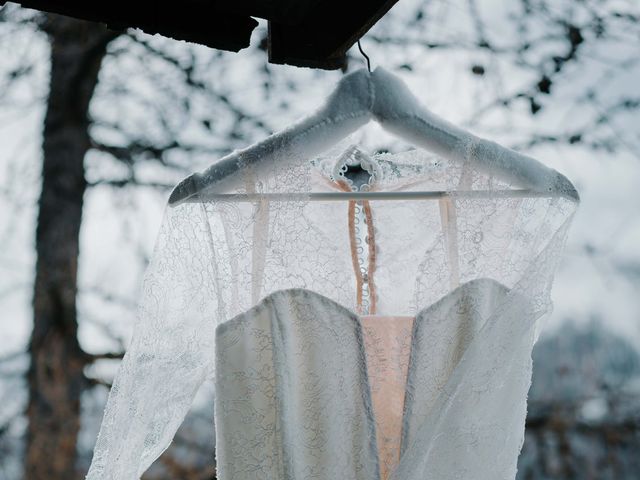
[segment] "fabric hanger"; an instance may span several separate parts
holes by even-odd
[[[377,121],[384,129],[413,144],[455,162],[474,162],[474,168],[520,186],[526,190],[512,190],[514,196],[562,196],[578,201],[579,197],[573,185],[565,176],[534,159],[493,142],[476,136],[444,120],[423,107],[400,78],[378,66],[373,72],[361,69],[343,77],[323,105],[317,111],[288,127],[247,148],[231,153],[202,171],[188,176],[175,187],[169,198],[169,204],[175,206],[186,201],[198,201],[204,198],[215,198],[242,184],[247,168],[258,177],[267,174],[274,162],[283,157],[296,158],[301,162],[323,152],[372,120]],[[358,192],[337,194],[343,196],[358,197],[397,196],[401,198],[412,198],[421,192]],[[426,197],[433,196],[437,198],[455,192],[424,192]],[[482,195],[480,191],[470,192],[469,196]],[[318,194],[330,197],[336,194]]]

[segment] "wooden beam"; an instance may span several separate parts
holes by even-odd
[[[124,30],[128,28],[138,28],[149,34],[158,34],[175,39],[188,41],[223,50],[238,51],[249,46],[251,33],[259,23],[249,16],[221,10],[217,8],[218,2],[195,0],[183,0],[178,3],[163,3],[156,0],[112,0],[108,2],[97,0],[19,0],[18,3],[25,7],[104,24],[111,30]]]
[[[337,0],[326,0],[317,4],[307,14],[303,21],[295,25],[288,25],[274,21],[269,23],[269,61],[273,63],[330,69],[342,68],[346,52],[399,0],[352,0],[348,2]]]
[[[104,24],[112,30],[120,31],[129,28],[138,28],[149,34],[159,34],[179,40],[184,40],[223,50],[238,51],[249,46],[251,34],[258,23],[253,17],[263,18],[269,21],[268,40],[269,61],[275,63],[329,69],[341,68],[344,64],[346,51],[399,0],[269,0],[182,0],[178,3],[168,4],[152,0],[17,0],[22,6]]]

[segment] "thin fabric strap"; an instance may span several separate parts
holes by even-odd
[[[376,252],[375,229],[373,222],[373,216],[370,202],[366,200],[362,202],[366,220],[367,227],[368,249],[368,270],[367,268],[368,283],[369,299],[370,303],[369,314],[372,315],[376,314],[376,302],[377,296],[374,278],[376,263]]]
[[[362,207],[365,217],[367,228],[368,260],[367,273],[367,279],[369,303],[368,312],[364,312],[363,298],[364,296],[364,278],[360,267],[357,240],[357,233],[355,224],[356,216],[356,205],[358,202],[350,199],[348,207],[348,220],[350,247],[352,262],[356,279],[356,284],[357,310],[359,314],[366,313],[372,315],[376,314],[376,299],[377,295],[374,278],[376,263],[376,252],[375,229],[373,222],[373,215],[371,206],[369,201],[365,200],[361,202]],[[337,181],[339,188],[347,192],[351,190],[346,182],[342,181]]]
[[[455,199],[446,197],[439,199],[439,203],[442,228],[446,244],[450,276],[450,288],[455,288],[460,285],[459,272],[458,244],[457,240],[458,236],[456,208],[456,203]]]

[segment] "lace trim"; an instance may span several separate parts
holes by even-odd
[[[376,253],[375,230],[373,223],[373,212],[369,201],[360,201],[350,200],[348,208],[348,219],[350,246],[352,262],[356,279],[357,310],[359,314],[375,315],[376,311],[376,300],[377,300],[374,276],[376,265]],[[351,145],[337,160],[332,171],[332,178],[338,188],[344,191],[369,191],[380,181],[382,174],[379,164],[355,145]],[[368,175],[368,181],[358,186],[346,175],[349,166],[360,166]],[[363,241],[367,244],[367,254],[365,259],[363,243],[361,232],[358,226],[362,220],[366,225],[366,234]]]
[[[335,163],[331,176],[334,181],[344,181],[348,186],[348,191],[366,191],[370,190],[372,186],[378,184],[382,177],[382,170],[380,166],[377,162],[355,145],[350,145]],[[353,181],[345,175],[349,166],[359,166],[370,175],[367,183],[360,186],[354,185]]]

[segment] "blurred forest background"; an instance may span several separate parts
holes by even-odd
[[[89,464],[109,385],[130,335],[140,285],[170,188],[182,177],[281,128],[315,108],[343,73],[267,64],[265,23],[255,30],[251,48],[234,54],[133,31],[111,32],[101,26],[6,5],[0,11],[0,480],[67,480],[83,478]],[[525,444],[519,462],[518,479],[640,479],[640,125],[640,4],[633,0],[401,0],[361,41],[374,66],[380,65],[402,76],[417,96],[434,112],[479,134],[534,156],[572,178],[583,198],[553,291],[555,309],[534,351],[534,376],[530,395]],[[212,401],[205,387],[171,447],[143,478],[196,480],[215,478]],[[363,67],[363,59],[354,47],[347,57],[344,72]]]

